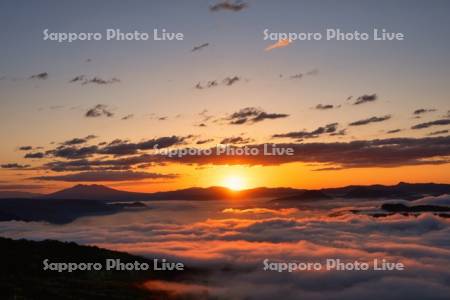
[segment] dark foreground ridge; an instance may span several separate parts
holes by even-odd
[[[154,261],[121,252],[112,251],[90,246],[81,246],[71,242],[71,243],[48,240],[38,242],[26,240],[14,240],[0,237],[0,246],[2,253],[0,260],[0,279],[1,299],[151,299],[176,299],[160,291],[150,291],[141,285],[148,280],[182,280],[181,276],[194,271],[107,271],[103,269],[99,271],[75,271],[70,273],[66,272],[48,271],[43,271],[43,260],[48,259],[52,262],[99,262],[103,264],[107,258],[119,259],[123,262],[134,262],[135,260],[148,263],[152,265]]]

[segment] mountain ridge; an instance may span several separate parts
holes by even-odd
[[[382,185],[378,184],[370,185],[353,185],[335,188],[311,189],[300,189],[285,187],[278,187],[274,188],[264,187],[260,187],[236,191],[231,190],[225,187],[215,186],[204,188],[198,187],[194,187],[170,191],[164,191],[148,193],[123,191],[103,185],[94,184],[90,185],[78,184],[66,189],[44,195],[21,197],[0,197],[4,198],[54,199],[92,200],[105,201],[111,202],[122,201],[173,200],[218,200],[238,198],[263,198],[286,199],[290,200],[301,199],[315,200],[321,198],[325,199],[332,198],[352,198],[356,199],[371,198],[400,198],[410,200],[416,199],[426,195],[437,196],[443,194],[450,194],[450,184],[426,183],[407,183],[401,182],[395,185]]]

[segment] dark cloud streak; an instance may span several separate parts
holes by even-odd
[[[373,117],[356,121],[348,124],[350,125],[348,126],[359,126],[366,125],[372,123],[376,123],[385,121],[391,119],[391,115],[384,115],[386,116],[377,117]]]
[[[232,2],[225,0],[226,1],[222,1],[210,6],[209,10],[213,12],[223,11],[227,11],[238,12],[248,7],[248,4],[240,1]]]

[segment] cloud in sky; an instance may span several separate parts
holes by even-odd
[[[274,49],[283,48],[289,46],[292,42],[290,40],[286,39],[281,39],[275,43],[266,47],[265,50],[266,51],[270,51]]]
[[[129,115],[125,115],[125,116],[120,119],[122,120],[128,120],[133,118],[134,116],[134,114],[127,114]]]
[[[33,147],[28,145],[26,146],[20,146],[19,149],[21,151],[29,151],[33,149]]]
[[[83,146],[79,147],[94,136],[88,136],[83,139],[74,139],[64,142],[59,146],[44,153],[40,152],[36,153],[30,153],[26,154],[25,158],[42,158],[47,157],[63,158],[73,160],[90,157],[94,155],[111,155],[115,156],[132,155],[136,154],[142,150],[152,150],[156,147],[160,149],[182,144],[193,136],[168,136],[155,138],[135,143],[131,143],[125,140],[116,139],[108,144]]]
[[[234,75],[236,76],[230,76],[225,78],[221,81],[217,80],[210,80],[203,84],[200,82],[199,82],[194,86],[195,88],[200,90],[210,88],[217,87],[222,84],[222,85],[226,86],[230,86],[242,80],[242,78],[238,76]]]
[[[324,110],[333,109],[334,107],[334,105],[326,104],[319,104],[315,106],[315,109],[320,110]]]
[[[313,69],[311,70],[306,72],[305,74],[309,76],[314,76],[319,74],[319,70],[317,69]]]
[[[440,130],[442,131],[437,131],[429,133],[428,136],[440,135],[444,134],[448,134],[449,132],[449,130]]]
[[[37,168],[59,172],[66,171],[115,170],[130,170],[138,165],[151,163],[164,164],[169,163],[192,164],[203,165],[207,164],[218,165],[278,165],[296,162],[324,164],[321,170],[334,169],[376,167],[394,167],[412,165],[433,165],[450,163],[450,136],[441,136],[421,138],[397,138],[325,143],[276,143],[272,145],[281,148],[292,148],[294,155],[269,156],[263,155],[264,144],[246,144],[245,148],[258,148],[259,155],[217,155],[214,147],[210,148],[212,155],[203,155],[201,151],[196,151],[199,155],[188,155],[180,157],[170,157],[163,154],[145,152],[152,151],[157,144],[159,149],[183,145],[194,136],[167,136],[134,143],[122,140],[115,140],[107,144],[80,147],[76,146],[61,146],[45,152],[28,153],[25,158],[62,158],[69,161],[59,160],[48,161]],[[338,123],[331,123],[311,131],[302,131],[277,134],[273,138],[288,138],[300,141],[325,135],[333,136],[346,135],[345,129],[338,130]],[[200,145],[212,142],[212,139],[199,140],[196,144]],[[244,138],[236,140],[223,140],[223,142],[244,142]],[[114,158],[108,158],[103,155],[112,155]]]
[[[358,97],[353,104],[354,105],[359,105],[364,103],[373,102],[377,100],[378,99],[377,94],[365,94],[363,95]]]
[[[111,111],[111,109],[106,105],[102,104],[98,104],[92,108],[88,109],[86,113],[85,112],[85,117],[89,117],[91,118],[104,116],[109,117],[115,116],[114,115]]]
[[[93,155],[97,153],[99,149],[98,146],[94,145],[81,147],[71,146],[67,146],[63,145],[61,146],[60,146],[55,149],[46,151],[46,156],[52,155],[53,157],[57,157],[69,159],[75,159],[88,157]]]
[[[297,73],[289,76],[289,79],[301,79],[305,76],[314,76],[319,74],[319,70],[317,69],[313,69],[304,73]],[[279,76],[282,77],[282,75]]]
[[[149,179],[174,179],[179,175],[173,174],[163,174],[142,172],[126,171],[88,171],[86,172],[82,172],[64,175],[50,175],[33,177],[30,179],[39,180],[53,181],[76,182],[99,182],[106,181],[104,182],[113,181],[131,181]]]
[[[199,140],[195,142],[197,143],[195,144],[200,145],[212,142],[215,140],[213,139],[202,139],[204,140]]]
[[[34,153],[29,153],[25,154],[24,158],[33,159],[39,159],[45,157],[45,154],[42,152],[32,152]]]
[[[116,143],[110,144],[96,151],[101,154],[122,155],[129,155],[137,153],[140,150],[152,150],[156,147],[160,149],[182,144],[192,136],[177,136],[168,136],[155,138],[136,143],[123,142],[121,141]]]
[[[262,154],[264,145],[260,144],[245,146],[249,148],[258,148],[260,155],[204,155],[176,157],[147,157],[147,159],[165,162],[173,162],[189,164],[207,164],[220,165],[229,164],[252,165],[278,165],[293,162],[316,163],[337,166],[344,168],[387,167],[394,167],[412,165],[432,165],[450,163],[450,136],[445,137],[407,138],[398,138],[367,140],[359,140],[348,142],[316,143],[279,143],[274,145],[280,148],[292,148],[295,155],[273,156],[266,156]],[[288,133],[282,136],[297,138],[304,136],[305,134]]]
[[[411,129],[415,130],[427,128],[434,126],[441,126],[450,125],[450,118],[446,119],[441,119],[428,122],[420,123],[411,127]]]
[[[376,123],[385,121],[391,119],[392,116],[390,115],[386,115],[384,116],[376,117],[376,116],[365,119],[360,120],[349,123],[349,126],[359,126],[366,125],[372,123]]]
[[[239,81],[241,79],[237,76],[232,76],[234,77],[226,77],[223,81],[225,85],[230,86]]]
[[[30,165],[26,164],[10,163],[6,163],[8,164],[1,164],[0,167],[4,169],[26,169],[30,167]]]
[[[36,74],[30,76],[29,78],[32,79],[36,79],[43,80],[48,79],[49,75],[47,72],[44,72]]]
[[[203,43],[203,44],[196,46],[193,47],[191,51],[192,52],[198,51],[209,46],[209,43]]]
[[[385,133],[389,134],[392,134],[397,133],[402,131],[402,129],[395,129],[391,130],[389,130]]]
[[[138,165],[152,163],[158,161],[155,157],[149,154],[141,154],[139,155],[131,156],[122,158],[106,159],[93,159],[89,160],[85,158],[79,159],[75,159],[67,161],[62,161],[58,160],[45,163],[41,168],[45,170],[50,170],[55,172],[74,171],[82,171],[103,170],[101,171],[110,170],[128,170]]]
[[[215,80],[211,80],[213,81],[209,81],[205,84],[203,86],[200,82],[195,85],[196,90],[197,89],[201,89],[210,88],[218,86],[218,82]]]
[[[83,144],[88,142],[89,140],[97,138],[95,135],[89,135],[83,138],[74,138],[66,141],[62,143],[61,144],[65,146],[70,146]]]
[[[288,78],[293,79],[299,79],[303,78],[303,73],[299,73],[297,74],[292,75]]]
[[[253,142],[254,140],[250,138],[246,138],[239,136],[235,137],[231,137],[225,138],[220,141],[220,144],[247,144]]]
[[[288,114],[280,113],[268,113],[259,108],[251,107],[246,107],[230,115],[226,119],[230,124],[234,125],[251,124],[259,122],[266,120],[275,119],[285,118],[289,116]]]
[[[437,110],[435,109],[428,109],[420,108],[422,109],[418,109],[413,112],[414,115],[419,115],[424,114],[430,112],[434,112]]]
[[[228,0],[223,0],[209,7],[210,11],[214,12],[223,11],[227,11],[238,12],[248,7],[247,3],[241,1],[237,1],[233,2]]]
[[[275,138],[288,138],[301,140],[302,139],[316,138],[324,134],[327,134],[336,133],[338,125],[338,123],[331,123],[322,127],[318,127],[318,128],[312,131],[302,131],[290,132],[282,134],[276,134],[271,137]]]
[[[95,84],[102,85],[118,83],[120,82],[120,79],[114,77],[110,79],[105,79],[96,76],[91,78],[85,75],[80,75],[76,76],[68,81],[71,83],[79,83],[83,85],[90,84]]]

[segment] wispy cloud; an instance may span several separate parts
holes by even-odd
[[[266,51],[270,51],[274,49],[283,48],[289,46],[292,42],[290,40],[286,39],[281,39],[275,43],[266,47],[265,50]]]
[[[215,140],[213,139],[202,139],[204,140],[199,140],[195,143],[198,145],[200,145],[212,142]]]
[[[385,133],[389,134],[392,134],[397,133],[402,131],[402,129],[392,129],[394,130],[390,130]]]
[[[276,138],[288,138],[301,140],[302,139],[316,138],[322,135],[336,133],[338,127],[338,123],[331,123],[311,131],[300,131],[290,132],[282,134],[276,134],[271,137]],[[345,134],[345,131],[341,133]]]
[[[133,118],[135,116],[133,114],[129,114],[121,118],[121,120],[128,120]]]
[[[104,79],[96,76],[91,78],[86,76],[87,75],[78,75],[70,80],[69,82],[72,83],[79,83],[83,85],[89,84],[93,84],[104,85],[118,83],[120,82],[120,79],[114,77],[110,79]]]
[[[391,119],[392,116],[390,115],[384,115],[386,116],[377,117],[375,116],[370,118],[364,119],[349,123],[349,126],[357,126],[366,125],[372,123],[376,123],[385,121]]]
[[[242,78],[238,76],[229,76],[220,81],[218,80],[212,80],[208,81],[205,83],[198,82],[194,87],[197,89],[203,89],[216,87],[220,85],[221,84],[226,86],[230,86],[242,80]]]
[[[105,116],[107,117],[111,117],[114,115],[111,111],[111,110],[107,105],[101,104],[97,104],[96,106],[90,109],[85,113],[85,117],[92,117],[90,118],[97,117]]]
[[[411,129],[415,129],[413,130],[428,128],[434,126],[442,126],[449,125],[450,123],[450,118],[448,119],[441,119],[433,121],[422,123],[412,126]]]
[[[288,78],[293,80],[298,79],[296,80],[304,78],[306,76],[315,76],[319,74],[319,70],[317,69],[313,69],[306,72],[301,72],[294,74],[291,75],[286,78]],[[280,74],[279,77],[282,78],[283,76],[283,74]]]
[[[280,113],[268,113],[258,108],[252,107],[248,107],[240,110],[230,115],[226,119],[230,124],[235,125],[250,124],[260,122],[265,120],[274,119],[285,118],[289,116],[288,114]]]
[[[437,131],[429,133],[428,136],[433,136],[437,135],[448,134],[449,132],[449,130],[440,130],[442,131]]]
[[[69,146],[83,144],[89,141],[89,140],[97,138],[95,135],[89,135],[83,138],[74,138],[66,141],[62,143],[61,144],[65,146]]]
[[[363,95],[358,97],[353,104],[354,105],[358,105],[370,102],[373,102],[377,100],[378,98],[377,94],[365,94]]]
[[[17,170],[22,169],[26,169],[30,167],[30,165],[26,164],[12,163],[9,163],[5,164],[1,164],[0,167],[4,169],[13,169]]]
[[[315,109],[320,110],[325,110],[332,109],[336,106],[328,104],[327,104],[319,104],[315,106]]]
[[[131,181],[149,179],[174,179],[179,175],[173,174],[163,174],[142,172],[124,171],[89,171],[87,172],[81,172],[72,174],[62,175],[53,175],[32,177],[31,179],[38,180],[54,181],[77,182],[96,182],[121,181]]]
[[[44,72],[36,74],[30,76],[29,78],[32,79],[36,79],[43,80],[48,79],[49,75],[47,72]]]
[[[247,3],[241,1],[237,1],[233,2],[225,0],[217,3],[209,7],[210,11],[214,12],[221,11],[227,11],[238,12],[248,7]]]
[[[223,81],[224,84],[228,86],[230,86],[239,81],[241,79],[237,76],[232,76],[234,77],[226,77]]]
[[[414,115],[420,115],[430,112],[434,112],[437,110],[435,109],[428,109],[420,108],[422,109],[418,109],[413,112]]]
[[[208,47],[209,45],[209,43],[205,43],[197,46],[194,46],[191,51],[191,52],[195,52],[203,49],[204,48]]]
[[[29,151],[33,149],[33,147],[31,146],[26,145],[28,146],[20,146],[19,149],[21,151]]]
[[[235,137],[231,137],[225,138],[220,141],[220,144],[247,144],[253,142],[254,140],[250,138],[246,138],[239,136]]]
[[[46,155],[42,152],[32,152],[34,153],[29,153],[25,154],[24,158],[31,159],[38,159],[46,157],[44,156]]]

